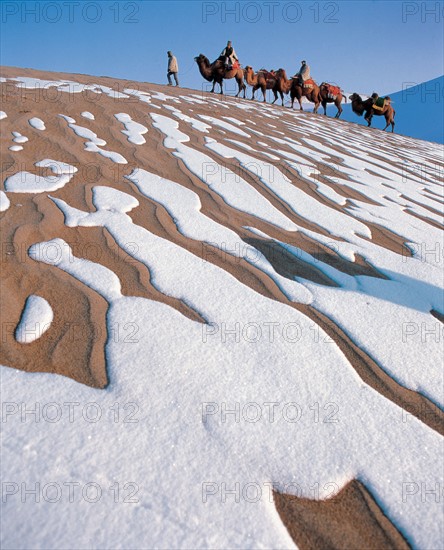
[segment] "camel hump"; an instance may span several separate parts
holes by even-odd
[[[259,73],[260,72],[263,73],[263,74],[266,79],[267,80],[271,79],[275,79],[276,77],[274,71],[269,71],[265,69],[260,69]]]

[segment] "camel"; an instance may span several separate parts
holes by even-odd
[[[250,66],[246,66],[244,70],[245,79],[248,85],[252,86],[252,100],[255,99],[254,95],[256,91],[260,88],[263,94],[263,102],[266,102],[266,90],[274,88],[276,81],[275,74],[262,69],[255,74],[253,68]]]
[[[303,111],[302,102],[302,97],[306,97],[309,101],[315,104],[313,111],[313,113],[317,113],[321,100],[320,95],[319,88],[313,80],[313,86],[311,87],[301,86],[297,78],[293,78],[290,90],[291,102],[291,108],[293,108],[294,100],[297,99],[299,103],[301,112]]]
[[[289,80],[284,69],[281,68],[275,73],[276,77],[276,82],[274,88],[273,86],[273,91],[275,98],[272,103],[274,104],[278,98],[278,94],[280,95],[283,107],[284,105],[284,94],[288,94],[290,90],[292,81],[291,79]]]
[[[246,92],[246,86],[244,82],[244,74],[242,68],[234,68],[229,70],[225,68],[223,63],[219,58],[211,64],[206,56],[202,54],[194,58],[197,63],[201,74],[207,81],[214,83],[211,91],[213,94],[217,82],[220,87],[220,94],[223,94],[223,79],[230,79],[235,78],[238,85],[238,92],[236,95],[237,98],[242,90],[244,99],[245,98]]]
[[[341,104],[343,98],[347,103],[347,96],[343,95],[342,91],[339,87],[335,87],[334,93],[334,97],[331,97],[331,90],[328,89],[332,86],[324,81],[319,87],[319,91],[321,103],[324,110],[324,115],[328,114],[327,113],[327,103],[334,103],[337,109],[337,114],[336,112],[335,118],[339,118],[343,111]]]
[[[353,93],[349,98],[352,103],[352,110],[360,117],[365,111],[365,119],[368,123],[369,128],[371,125],[371,120],[374,114],[378,116],[382,115],[385,117],[386,125],[383,130],[384,132],[391,124],[391,131],[394,132],[395,120],[395,111],[390,102],[390,99],[387,95],[386,99],[388,100],[385,104],[383,110],[373,109],[373,99],[369,98],[363,102],[362,98],[357,93]]]

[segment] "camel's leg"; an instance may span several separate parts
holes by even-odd
[[[262,88],[263,98],[263,102],[266,102],[266,85],[263,85]]]
[[[273,105],[277,100],[278,98],[278,94],[277,93],[273,88],[274,100],[272,102]]]
[[[281,97],[282,106],[284,107],[284,95],[282,91],[279,91],[279,93]],[[293,108],[293,104],[292,102],[292,106]]]
[[[246,87],[247,87],[245,83],[243,83],[243,97],[245,100],[246,96]]]
[[[395,124],[393,119],[387,118],[386,119],[386,125],[383,130],[384,132],[391,124],[391,128],[392,134],[394,131],[394,124]]]
[[[318,109],[320,105],[319,94],[318,97],[312,101],[316,104],[315,105],[313,112],[315,114],[317,114],[318,110]]]
[[[220,87],[220,94],[223,95],[223,81],[222,79],[219,83]]]
[[[343,111],[341,104],[341,102],[338,102],[337,101],[336,106],[338,110],[338,111],[335,118],[339,118],[341,115]]]
[[[324,101],[322,102],[322,106],[324,110],[324,114],[326,117],[327,113],[327,103],[328,102]]]
[[[211,93],[214,93],[216,82],[214,79],[212,89],[211,88]]]
[[[245,98],[245,89],[246,87],[243,81],[243,78],[241,77],[237,74],[235,74],[234,77],[236,82],[238,86],[238,91],[235,97],[238,97],[242,90],[244,93],[243,97]]]

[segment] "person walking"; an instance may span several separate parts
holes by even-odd
[[[171,75],[173,76],[176,84],[174,85],[179,86],[178,75],[178,63],[176,57],[172,54],[171,50],[167,52],[168,58],[168,70],[167,75],[168,81],[168,85],[172,85]]]

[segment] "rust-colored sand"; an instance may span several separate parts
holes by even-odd
[[[406,550],[410,548],[409,544],[384,514],[364,485],[356,480],[349,483],[333,498],[322,501],[317,501],[274,492],[274,498],[277,510],[290,535],[300,550]]]

